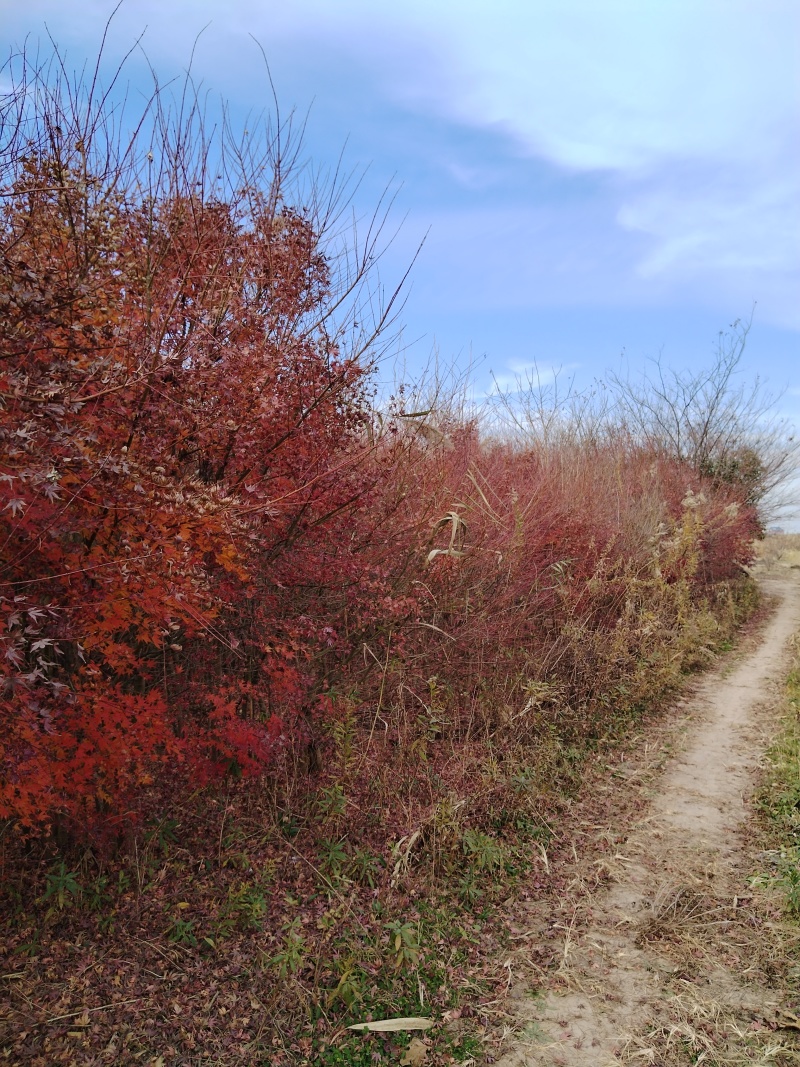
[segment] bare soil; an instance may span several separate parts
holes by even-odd
[[[586,852],[575,849],[573,879],[555,918],[550,905],[531,903],[519,918],[518,951],[507,966],[516,977],[501,1067],[603,1067],[620,1064],[800,1064],[800,1025],[785,976],[793,954],[800,959],[796,930],[781,925],[780,906],[752,889],[752,872],[769,860],[753,831],[751,804],[761,758],[775,727],[790,638],[800,627],[800,584],[792,571],[762,576],[762,591],[773,603],[772,613],[749,646],[726,658],[676,711],[670,735],[663,735],[654,752],[652,736],[615,774],[615,789],[638,792],[638,799],[626,807],[627,826],[597,824],[585,827]],[[543,944],[557,945],[557,966],[538,969]],[[664,757],[665,738],[676,750]]]

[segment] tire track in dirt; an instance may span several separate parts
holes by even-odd
[[[762,591],[777,601],[757,647],[731,666],[723,665],[702,681],[683,711],[689,720],[682,747],[652,784],[649,806],[606,867],[610,876],[605,885],[571,903],[560,925],[564,935],[563,961],[543,998],[522,997],[512,1002],[522,1039],[498,1061],[499,1067],[605,1067],[609,1065],[702,1062],[697,1059],[669,1058],[673,1041],[702,1039],[674,1020],[681,996],[690,999],[697,1015],[706,1001],[719,1016],[727,1012],[736,1044],[737,1019],[773,1016],[780,1005],[768,975],[756,964],[745,913],[749,897],[746,877],[752,863],[746,844],[748,801],[774,719],[770,713],[785,676],[788,640],[800,626],[800,584],[790,579],[762,578]],[[703,946],[713,935],[727,938],[722,956],[730,965],[719,966],[719,955],[705,955]],[[688,948],[682,960],[670,951],[670,938]]]

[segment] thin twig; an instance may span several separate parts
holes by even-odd
[[[37,1025],[48,1025],[58,1021],[104,1010],[125,1005],[147,999],[143,997],[135,997],[124,1001],[114,1002],[91,1008],[83,1008],[78,1010],[45,1020]]]

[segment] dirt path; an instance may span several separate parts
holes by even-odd
[[[651,784],[649,801],[640,817],[602,866],[602,876],[593,886],[577,883],[554,925],[563,940],[562,965],[544,981],[547,993],[535,1000],[520,990],[513,1006],[521,1039],[499,1062],[504,1067],[555,1065],[559,1067],[605,1067],[613,1064],[796,1063],[792,1033],[785,1039],[768,1024],[782,1008],[769,961],[775,924],[756,911],[748,880],[755,859],[747,845],[748,795],[774,719],[769,711],[784,675],[787,642],[800,625],[800,584],[789,578],[762,578],[763,592],[775,598],[776,606],[754,649],[708,676],[682,710],[686,725],[678,750]],[[528,949],[543,932],[533,908],[523,921],[531,927]],[[768,1034],[773,1045],[765,1049],[762,1038]]]

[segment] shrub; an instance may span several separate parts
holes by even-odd
[[[442,738],[455,745],[507,733],[530,744],[595,735],[613,716],[632,713],[712,641],[724,600],[714,592],[736,577],[759,528],[747,455],[707,452],[702,463],[669,452],[638,432],[545,415],[546,434],[522,422],[514,435],[442,397],[418,406],[403,387],[379,412],[371,379],[397,294],[384,301],[373,277],[381,226],[377,215],[364,243],[348,244],[339,228],[344,192],[307,181],[289,123],[237,140],[226,121],[211,138],[187,83],[183,109],[172,114],[157,91],[125,142],[122,123],[96,79],[69,84],[60,61],[36,69],[24,54],[11,61],[1,129],[0,403],[3,674],[0,714],[0,815],[28,832],[56,822],[72,832],[115,832],[161,779],[174,785],[287,769],[325,779],[328,750],[340,753],[347,776],[395,744],[406,761],[436,763]],[[323,783],[322,797],[347,797],[339,783]]]

